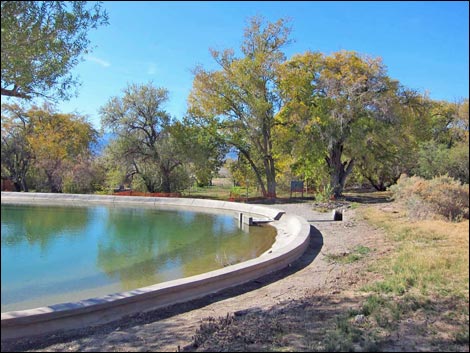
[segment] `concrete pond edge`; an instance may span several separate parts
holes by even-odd
[[[5,204],[30,204],[80,206],[92,205],[137,206],[167,209],[185,209],[200,212],[221,213],[229,213],[241,219],[245,217],[266,222],[275,227],[277,232],[276,239],[271,248],[258,257],[247,261],[198,275],[165,282],[136,289],[78,301],[58,304],[26,310],[5,312],[1,314],[1,341],[5,342],[17,339],[33,338],[39,336],[105,324],[133,314],[145,312],[196,299],[254,280],[264,275],[282,269],[300,257],[306,249],[309,243],[310,225],[305,219],[266,206],[204,199],[94,195],[31,193],[1,192],[1,202]]]

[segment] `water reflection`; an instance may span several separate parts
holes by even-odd
[[[250,227],[249,232],[239,229],[236,218],[228,215],[216,215],[185,211],[166,211],[142,208],[74,207],[50,207],[2,205],[2,310],[17,310],[34,301],[34,306],[52,304],[60,295],[61,301],[77,300],[113,292],[132,289],[205,272],[256,257],[269,248],[275,239],[275,230],[270,227]],[[99,293],[100,287],[105,292]]]
[[[47,251],[49,244],[54,237],[58,237],[66,233],[70,236],[78,235],[77,231],[84,227],[88,220],[88,213],[84,212],[82,208],[77,208],[71,207],[65,208],[51,207],[40,207],[32,205],[22,205],[21,208],[13,205],[2,205],[1,210],[1,234],[1,246],[16,246],[23,242],[27,242],[31,245],[38,245],[42,251]]]

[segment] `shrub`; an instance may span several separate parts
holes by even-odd
[[[432,217],[444,217],[451,221],[460,220],[463,218],[469,219],[469,184],[462,185],[456,180],[446,175],[427,180],[417,176],[409,177],[402,174],[396,185],[389,188],[393,193],[393,197],[397,200],[404,201],[411,216],[420,219]]]
[[[418,156],[418,162],[416,170],[418,175],[427,179],[446,174],[465,183],[469,183],[469,154],[468,143],[464,142],[460,142],[449,148],[448,148],[446,144],[437,144],[431,141],[421,144]]]
[[[325,184],[327,185],[323,186],[322,190],[318,191],[315,196],[315,201],[320,202],[328,202],[332,197],[333,193],[333,189],[330,184]]]

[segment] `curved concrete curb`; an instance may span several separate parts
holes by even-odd
[[[1,341],[21,338],[25,338],[103,324],[119,319],[126,315],[144,312],[202,297],[209,294],[250,281],[285,267],[302,255],[308,245],[310,225],[302,218],[263,206],[211,200],[193,199],[159,198],[112,196],[32,193],[15,193],[1,192],[1,203],[28,203],[81,205],[86,204],[143,205],[147,207],[160,207],[180,209],[185,208],[195,208],[199,211],[244,213],[273,220],[272,224],[277,230],[276,240],[271,249],[257,258],[234,265],[202,274],[127,291],[75,302],[59,304],[27,310],[1,313]]]

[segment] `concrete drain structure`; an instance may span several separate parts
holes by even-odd
[[[310,226],[303,218],[264,206],[202,199],[88,195],[31,193],[1,192],[1,203],[53,205],[117,205],[154,207],[158,209],[197,209],[197,211],[230,213],[239,218],[241,223],[266,222],[275,227],[277,231],[276,240],[270,249],[257,258],[202,274],[161,283],[132,290],[74,302],[58,304],[26,310],[5,312],[1,314],[1,340],[6,341],[23,338],[27,338],[105,324],[129,315],[150,311],[167,306],[188,301],[251,281],[269,273],[282,269],[300,257],[308,246]]]

